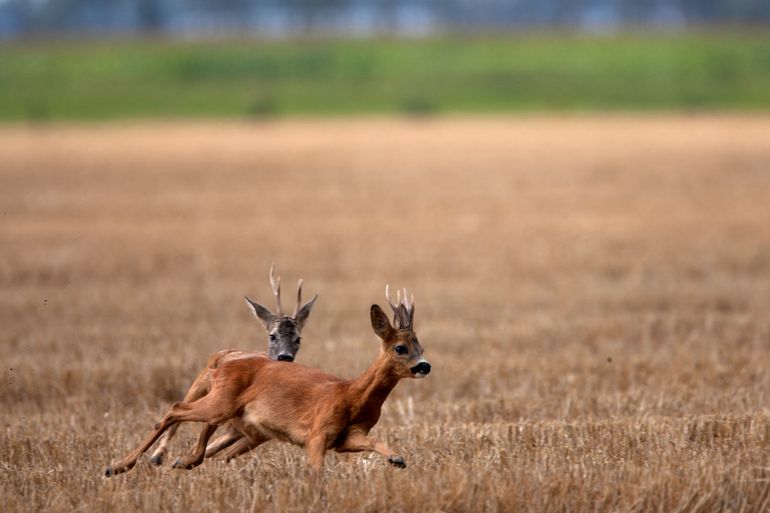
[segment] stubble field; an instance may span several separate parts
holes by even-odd
[[[616,116],[423,120],[360,120],[17,126],[0,127],[0,355],[3,365],[0,489],[4,511],[437,511],[764,511],[770,504],[770,119],[765,116]],[[272,307],[267,270],[275,261],[287,289],[301,276],[307,293],[320,293],[296,361],[351,378],[371,363],[379,346],[367,319],[370,303],[384,304],[384,283],[415,290],[417,332],[434,369],[426,380],[402,382],[393,393],[374,432],[406,457],[407,470],[391,468],[375,455],[327,455],[324,472],[313,475],[300,448],[270,443],[228,465],[214,459],[189,472],[153,466],[144,458],[132,472],[106,480],[103,466],[132,449],[192,381],[209,353],[228,347],[264,349],[267,338],[242,299],[245,294]],[[187,451],[198,425],[183,428],[172,447],[173,457]]]

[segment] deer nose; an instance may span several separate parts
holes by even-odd
[[[411,369],[412,373],[417,374],[421,374],[426,375],[430,372],[431,368],[431,367],[430,363],[429,363],[425,361],[419,363]]]
[[[293,355],[284,353],[285,354],[280,354],[277,359],[280,361],[292,362],[294,360],[294,356]]]

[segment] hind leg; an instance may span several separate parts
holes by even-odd
[[[211,436],[216,430],[218,426],[209,424],[206,424],[200,434],[197,443],[189,453],[175,462],[173,468],[191,469],[199,465],[203,462],[205,455],[207,442]]]
[[[112,463],[105,470],[104,476],[108,477],[131,470],[138,459],[168,428],[179,423],[179,413],[190,407],[182,403],[176,403],[171,409],[155,427],[155,428],[142,442],[137,448],[122,459]]]
[[[226,449],[220,452],[219,454],[227,463],[240,455],[250,451],[268,439],[263,437],[259,442],[255,443],[251,440],[245,437],[242,437]]]
[[[242,433],[231,424],[228,424],[226,433],[218,437],[207,446],[205,455],[207,458],[216,456],[218,453],[245,437]]]
[[[270,439],[262,433],[253,429],[249,428],[241,418],[236,417],[230,420],[230,426],[233,432],[237,434],[232,443],[228,448],[219,453],[225,461],[229,462],[236,457],[242,454],[250,451]]]
[[[155,426],[155,430],[147,436],[140,446],[125,457],[109,466],[104,470],[107,477],[130,470],[135,464],[139,457],[152,446],[155,441],[161,436],[163,432],[173,425],[182,422],[205,422],[211,425],[217,426],[231,418],[236,411],[236,407],[230,402],[223,400],[215,394],[209,394],[192,403],[179,402],[175,404],[162,420]]]
[[[186,394],[183,402],[190,403],[205,396],[210,390],[210,369],[206,368],[197,377]],[[154,464],[158,465],[162,464],[168,451],[167,447],[171,440],[175,436],[180,424],[174,424],[162,435],[156,448],[151,455],[150,461]]]

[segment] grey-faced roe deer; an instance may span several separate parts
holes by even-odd
[[[105,476],[110,476],[130,470],[142,454],[170,427],[186,421],[205,423],[196,444],[188,454],[176,463],[174,467],[190,469],[203,462],[208,440],[218,427],[228,421],[245,436],[227,451],[237,451],[239,444],[251,449],[273,438],[305,447],[311,466],[316,469],[322,468],[326,451],[332,449],[339,452],[374,451],[385,457],[390,464],[403,468],[406,464],[403,458],[369,433],[380,417],[382,405],[401,378],[424,378],[432,368],[423,356],[423,350],[413,329],[414,309],[404,290],[404,298],[395,305],[387,298],[394,312],[394,327],[378,305],[371,305],[370,314],[372,328],[381,341],[380,352],[367,371],[356,378],[345,380],[299,364],[287,365],[257,355],[226,361],[213,371],[213,386],[208,395],[191,402],[183,401],[175,404],[137,449],[105,469]]]
[[[296,306],[292,315],[284,315],[281,302],[280,277],[276,277],[274,264],[270,269],[270,282],[276,302],[276,313],[246,297],[247,304],[251,307],[254,314],[262,323],[268,334],[268,348],[267,357],[272,360],[292,362],[300,349],[301,333],[308,319],[318,295],[314,296],[308,303],[302,304],[302,279],[298,282]],[[263,352],[247,352],[234,349],[226,349],[213,354],[209,358],[206,366],[198,375],[185,396],[184,402],[192,402],[208,394],[211,389],[213,372],[225,362],[241,358],[248,358],[255,355],[266,356]],[[213,442],[207,453],[211,456],[233,443],[243,436],[236,428],[228,426],[227,432]],[[168,450],[167,447],[177,430],[178,424],[173,426],[164,434],[150,459],[153,464],[161,465]]]

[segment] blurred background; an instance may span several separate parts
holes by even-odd
[[[554,511],[767,511],[770,476],[770,222],[770,0],[0,0],[0,359],[2,365],[0,491],[5,511],[231,511]],[[243,301],[244,295],[272,307],[267,272],[274,261],[284,279],[284,298],[292,298],[297,278],[304,277],[306,294],[321,294],[304,334],[298,362],[349,378],[367,367],[378,351],[367,312],[373,302],[384,303],[384,284],[415,291],[417,330],[433,369],[428,379],[401,383],[389,398],[375,432],[405,454],[411,469],[395,474],[377,457],[329,455],[325,488],[313,486],[301,449],[275,443],[231,465],[209,462],[182,474],[141,462],[126,478],[102,479],[104,465],[127,452],[186,389],[212,352],[229,347],[264,350],[268,338]],[[181,430],[169,462],[192,444],[195,428]]]
[[[297,115],[536,111],[548,110],[763,109],[770,107],[770,1],[751,0],[459,0],[0,0],[0,120],[107,119],[134,117],[258,117]]]

